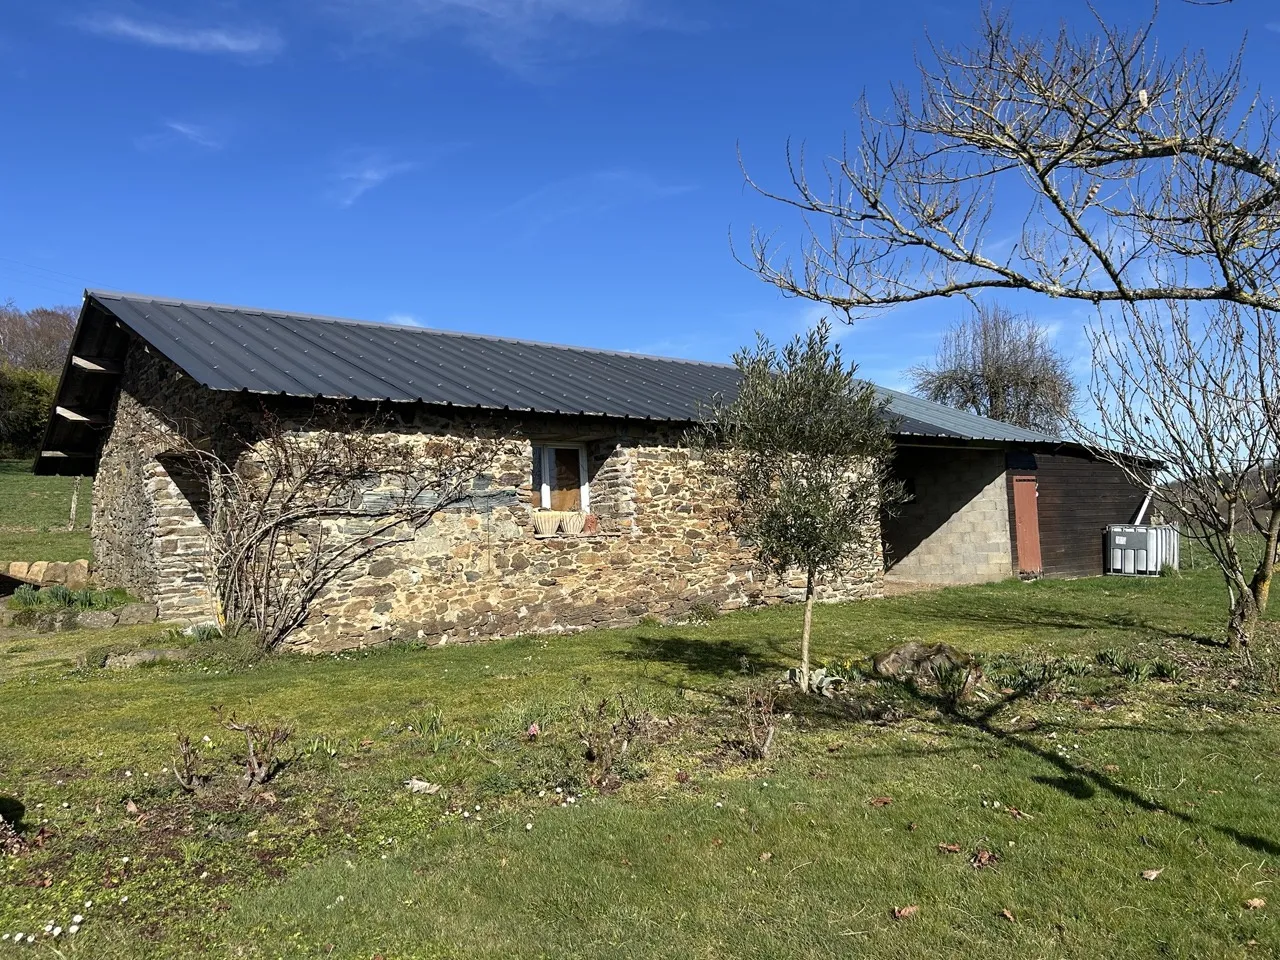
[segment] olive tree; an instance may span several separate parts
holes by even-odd
[[[798,570],[806,575],[800,675],[802,688],[808,691],[812,613],[819,579],[838,573],[853,559],[877,549],[880,537],[880,509],[898,500],[898,489],[887,468],[892,451],[884,407],[872,385],[856,377],[856,365],[845,363],[825,321],[779,350],[761,335],[753,348],[742,349],[733,358],[741,378],[736,396],[716,404],[698,431],[714,465],[733,487],[731,522],[739,536],[755,546],[760,563],[782,578]]]

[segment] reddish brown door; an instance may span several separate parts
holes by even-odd
[[[1037,489],[1037,482],[1034,476],[1014,477],[1013,482],[1017,552],[1019,573],[1039,575],[1042,571],[1042,564],[1040,538],[1038,522]]]

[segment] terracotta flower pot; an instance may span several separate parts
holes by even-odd
[[[533,515],[533,522],[537,533],[541,535],[551,535],[557,532],[561,522],[562,516],[559,512],[551,511],[536,511]]]

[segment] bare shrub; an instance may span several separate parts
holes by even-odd
[[[240,722],[234,713],[226,714],[222,706],[214,706],[213,710],[220,724],[227,730],[244,733],[246,739],[245,772],[241,781],[242,790],[252,790],[270,781],[284,764],[278,756],[278,751],[292,736],[292,728],[285,725],[268,725]]]
[[[586,765],[588,782],[593,786],[604,789],[618,786],[622,780],[631,778],[635,774],[634,763],[648,746],[654,719],[649,712],[631,709],[622,693],[580,707],[578,722],[579,738],[584,749],[582,755]]]
[[[749,759],[764,759],[769,757],[773,749],[777,730],[775,721],[776,689],[772,684],[759,683],[746,686],[741,701],[742,721],[745,732],[741,752]]]
[[[173,761],[175,778],[182,789],[189,793],[199,792],[207,786],[211,778],[207,770],[204,757],[192,746],[189,736],[181,735],[177,738],[178,752]]]

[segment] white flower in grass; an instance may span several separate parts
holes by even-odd
[[[125,895],[120,898],[120,902],[123,903],[127,902],[129,899],[128,895]]]
[[[93,905],[93,901],[91,900],[87,900],[84,904],[85,908],[91,908]]]
[[[62,926],[54,926],[52,932],[52,937],[59,937],[62,932]]]
[[[534,828],[533,827],[532,823],[526,823],[525,826],[526,831],[530,831]]]
[[[44,930],[47,934],[49,932],[53,929],[53,923],[49,923],[45,925]]]
[[[79,914],[73,915],[72,921],[75,925],[83,922],[83,916]]]
[[[73,934],[73,935],[77,933],[79,929],[79,925],[73,923],[68,929],[69,934]]]

